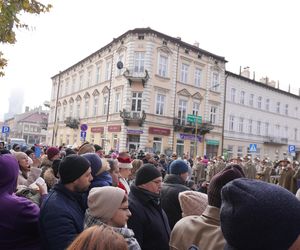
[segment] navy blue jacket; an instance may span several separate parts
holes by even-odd
[[[60,184],[56,184],[43,203],[41,209],[39,222],[40,230],[42,241],[43,249],[56,250],[62,250],[67,248],[69,244],[73,241],[76,236],[83,231],[84,217],[85,211],[83,199],[81,194],[72,192],[66,189],[64,185]]]
[[[132,184],[131,187],[131,191],[129,194],[129,208],[132,214],[132,215],[128,221],[128,228],[132,229],[139,244],[143,250],[169,250],[169,245],[170,229],[167,217],[165,213],[155,199],[150,193],[144,190],[139,188]]]

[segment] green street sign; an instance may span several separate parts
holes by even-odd
[[[202,122],[202,116],[197,116],[189,114],[187,117],[187,121],[193,123],[195,123],[196,119],[197,119],[198,124],[201,124]]]

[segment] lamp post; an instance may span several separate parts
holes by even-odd
[[[60,70],[58,77],[58,86],[56,99],[55,108],[54,121],[53,126],[52,141],[51,145],[54,146],[56,146],[53,144],[56,144],[57,130],[58,129],[57,126],[57,109],[59,94],[60,86],[61,82],[60,80],[61,72]]]

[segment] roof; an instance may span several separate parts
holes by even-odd
[[[61,74],[66,72],[74,67],[78,66],[79,65],[91,57],[103,51],[111,46],[115,43],[122,40],[124,38],[130,34],[155,34],[158,36],[163,38],[164,40],[179,44],[180,46],[193,51],[197,53],[212,57],[218,60],[226,63],[225,57],[219,56],[190,44],[185,42],[181,41],[181,38],[175,38],[154,30],[148,27],[149,28],[138,28],[131,30],[129,30],[117,38],[114,38],[113,41],[108,44],[90,55],[80,61],[68,68],[58,74],[54,75],[51,79],[55,78]]]

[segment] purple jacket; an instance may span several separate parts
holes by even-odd
[[[0,249],[18,249],[22,250],[33,249],[31,250],[40,249],[40,245],[38,225],[38,219],[40,210],[37,205],[25,198],[14,195],[14,193],[16,187],[19,170],[19,166],[15,157],[9,154],[2,155],[0,154],[0,206]]]

